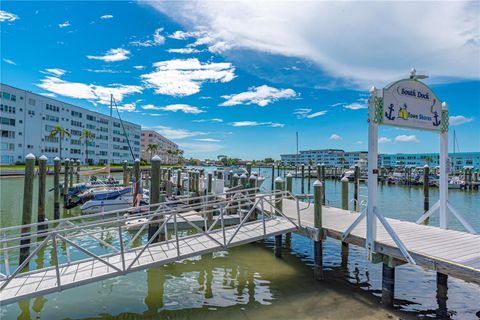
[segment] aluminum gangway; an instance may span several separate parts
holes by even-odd
[[[62,219],[0,229],[0,278],[0,304],[5,305],[25,299],[71,288],[196,256],[219,251],[227,250],[232,247],[261,240],[268,237],[295,231],[301,227],[299,210],[295,220],[287,216],[279,209],[270,209],[285,199],[294,199],[290,192],[280,191],[259,194],[257,189],[244,189],[221,194],[187,198],[145,206]],[[238,215],[237,223],[228,225],[224,222],[232,215]],[[20,263],[20,251],[29,249]],[[136,222],[136,227],[133,231],[129,222]],[[203,225],[199,227],[199,218],[203,221]],[[263,210],[268,206],[269,210]]]

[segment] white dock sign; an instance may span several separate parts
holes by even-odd
[[[441,121],[442,115],[441,106],[441,102],[430,88],[418,80],[410,79],[406,79],[394,83],[384,89],[383,94],[383,117],[382,124],[402,127],[406,127],[424,130],[441,131]]]

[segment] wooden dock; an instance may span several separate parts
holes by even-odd
[[[448,230],[416,223],[386,218],[406,246],[410,254],[414,259],[417,265],[470,282],[480,284],[480,236],[460,231]],[[325,236],[340,240],[344,232],[354,221],[360,213],[324,206],[322,210],[322,226]],[[381,224],[378,224],[375,252],[383,254],[406,262],[401,252]],[[300,201],[301,228],[300,233],[311,237],[314,233],[314,206]],[[344,241],[357,246],[365,247],[366,235],[366,224],[364,219],[351,233]],[[283,213],[293,220],[297,220],[297,214],[296,201],[288,199],[283,199]]]

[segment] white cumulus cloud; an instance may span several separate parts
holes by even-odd
[[[366,109],[368,108],[367,104],[357,103],[359,102],[355,102],[350,104],[344,105],[345,110],[346,109],[355,110]]]
[[[147,104],[147,105],[141,107],[145,110],[161,110],[166,111],[175,112],[179,111],[184,113],[197,114],[201,113],[205,111],[195,106],[193,106],[185,104],[175,104],[159,107],[160,106],[155,106],[151,104]]]
[[[284,127],[285,125],[286,124],[271,122],[267,122],[247,121],[238,121],[236,122],[232,122],[231,125],[235,127],[247,127],[258,126],[277,127]]]
[[[311,114],[312,109],[306,108],[302,108],[298,109],[295,109],[294,113],[293,114],[299,119],[307,118],[309,119],[324,115],[328,112],[325,110],[312,113]]]
[[[213,118],[211,119],[202,119],[192,120],[192,122],[203,123],[207,122],[208,123],[222,123],[223,121],[223,119],[217,118]]]
[[[202,51],[194,48],[174,48],[172,49],[168,49],[167,52],[172,53],[187,54],[198,53]]]
[[[468,123],[474,121],[474,117],[466,117],[462,115],[457,115],[459,116],[450,116],[449,119],[449,124],[453,126]]]
[[[129,57],[130,51],[122,48],[118,48],[114,49],[111,49],[106,52],[105,55],[101,56],[97,56],[87,55],[88,60],[89,59],[100,60],[107,62],[112,62],[121,61],[129,59]]]
[[[99,18],[102,19],[112,19],[114,16],[110,14],[105,14],[107,15],[103,15]]]
[[[196,131],[192,131],[185,129],[173,128],[166,126],[158,125],[160,126],[156,126],[147,128],[148,129],[156,130],[157,132],[166,137],[170,139],[182,139],[201,135],[205,135],[208,133],[206,132]]]
[[[259,106],[264,107],[271,103],[272,103],[281,99],[291,99],[296,97],[299,95],[292,89],[279,89],[265,85],[249,88],[248,91],[236,94],[221,96],[227,100],[219,105],[222,106],[233,106],[242,104],[247,105],[256,104]]]
[[[337,134],[333,134],[328,138],[331,140],[340,141],[338,140],[343,140],[343,138]]]
[[[219,142],[222,140],[211,138],[198,138],[200,139],[195,139],[196,141],[211,142]]]
[[[378,139],[378,143],[382,144],[386,144],[391,142],[391,139],[386,137],[381,137]]]
[[[147,40],[143,41],[133,41],[129,43],[130,45],[135,46],[149,47],[162,45],[165,41],[165,37],[160,33],[163,31],[163,28],[157,28],[154,32],[152,39]]]
[[[145,84],[149,87],[154,89],[156,94],[162,94],[174,96],[185,96],[192,95],[199,92],[202,84],[206,82],[230,82],[235,76],[234,72],[235,70],[231,63],[224,62],[222,63],[212,63],[214,62],[203,63],[194,57],[190,59],[177,59],[157,62],[152,66],[156,67],[154,72],[145,74],[141,76]]]
[[[2,58],[3,61],[8,64],[15,65],[17,64],[12,60],[6,58]]]
[[[61,28],[65,28],[71,26],[71,25],[69,21],[65,21],[65,22],[58,25],[60,29]]]
[[[107,87],[98,85],[67,81],[60,78],[60,76],[64,74],[60,71],[66,72],[64,70],[58,69],[50,69],[44,73],[51,74],[40,80],[40,83],[36,85],[43,89],[58,95],[80,99],[85,99],[90,101],[93,103],[97,103],[106,105],[110,105],[110,94],[112,94],[118,103],[122,101],[125,96],[142,92],[142,88],[138,86],[132,85],[113,84]],[[56,70],[53,73],[52,70]]]
[[[396,136],[395,139],[396,142],[413,142],[417,143],[420,142],[415,135],[398,135],[400,136]]]
[[[325,73],[335,78],[343,79],[348,86],[366,88],[373,84],[382,85],[406,75],[412,66],[418,66],[435,81],[462,79],[479,79],[480,60],[478,56],[480,21],[480,7],[476,1],[442,1],[437,3],[416,1],[405,2],[385,1],[361,2],[343,1],[334,2],[328,1],[283,2],[261,1],[222,2],[214,1],[142,1],[182,24],[190,32],[201,26],[203,31],[215,36],[215,42],[223,41],[235,47],[312,61]],[[188,32],[171,35],[179,39],[187,36]],[[312,30],[329,30],[325,32],[312,32]],[[381,45],[381,50],[372,49]]]
[[[0,10],[0,22],[6,22],[4,21],[12,22],[19,19],[19,17],[15,14],[2,10]]]

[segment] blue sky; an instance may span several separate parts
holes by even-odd
[[[14,2],[6,1],[1,6],[1,82],[108,114],[109,94],[113,93],[123,110],[121,117],[170,137],[183,148],[187,157],[212,158],[220,154],[247,159],[279,158],[280,153],[295,153],[295,132],[299,131],[300,149],[341,148],[347,150],[367,150],[366,100],[369,86],[383,87],[390,82],[407,76],[411,67],[431,77],[424,81],[433,88],[439,98],[449,103],[452,127],[456,132],[461,151],[480,151],[479,119],[480,115],[480,6],[478,2],[435,3],[431,2],[392,3],[312,2],[299,3],[287,2],[256,4],[252,2],[93,2]],[[379,152],[438,152],[438,138],[435,134],[381,126]]]

